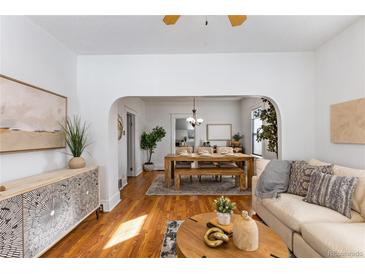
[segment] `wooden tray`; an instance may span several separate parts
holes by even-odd
[[[233,233],[233,226],[232,222],[228,225],[220,225],[218,222],[216,217],[212,219],[207,223],[207,227],[209,228],[213,227],[217,227],[223,230],[227,235],[231,237]]]

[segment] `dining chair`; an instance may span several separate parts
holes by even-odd
[[[216,168],[217,166],[215,162],[209,161],[199,161],[198,164],[198,168]],[[213,147],[198,147],[197,149],[197,153],[200,154],[205,154],[203,153],[212,154],[214,153],[214,151]],[[199,175],[198,178],[199,178],[199,182],[201,182],[201,175]],[[215,179],[215,176],[212,176],[213,179]]]
[[[233,154],[234,152],[232,147],[217,147],[217,153],[222,155],[226,155]],[[238,167],[236,163],[234,162],[219,162],[218,165],[218,167],[223,168],[234,168]],[[220,175],[219,178],[220,181],[222,181],[222,175]]]
[[[175,151],[177,155],[190,154],[193,152],[193,147],[176,147],[176,149]],[[175,166],[176,169],[188,168],[192,168],[192,165],[193,161],[176,161]],[[190,176],[190,180],[192,183],[192,176]]]

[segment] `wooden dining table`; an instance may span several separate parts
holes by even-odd
[[[244,168],[243,162],[247,162],[247,179],[248,187],[251,188],[252,181],[252,177],[254,172],[254,156],[246,154],[240,153],[236,153],[228,155],[224,155],[216,153],[214,153],[208,156],[206,155],[200,155],[196,153],[189,154],[183,155],[171,154],[165,155],[164,162],[165,180],[165,184],[167,187],[171,186],[174,181],[175,175],[175,164],[177,161],[208,162],[235,162],[240,167]]]

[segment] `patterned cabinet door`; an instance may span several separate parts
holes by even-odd
[[[74,198],[73,201],[73,210],[75,218],[75,222],[79,222],[99,206],[99,197],[98,174],[98,170],[96,169],[85,173],[81,175],[75,176],[69,179],[70,183],[72,186]]]
[[[0,202],[0,257],[9,257],[18,258],[23,257],[23,247],[22,224],[22,196],[21,195],[11,198],[7,199]]]
[[[23,195],[24,236],[24,257],[36,257],[46,249],[52,245],[71,229],[74,222],[74,214],[72,208],[73,193],[68,180],[64,180],[49,186],[43,187],[27,193]]]
[[[98,175],[98,171],[96,168],[95,170],[89,171],[86,175],[86,182],[84,191],[86,203],[87,213],[88,214],[100,205],[99,196],[99,186]]]
[[[78,175],[73,177],[69,179],[69,182],[73,191],[72,210],[74,218],[74,222],[76,223],[83,219],[86,216],[87,212],[87,206],[86,201],[83,194],[84,192],[83,187],[84,189],[85,179],[85,174],[81,174],[83,175]]]

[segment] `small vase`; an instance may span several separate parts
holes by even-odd
[[[231,214],[229,213],[223,213],[217,212],[217,220],[220,225],[229,225],[231,222]]]
[[[72,169],[77,169],[82,168],[86,166],[85,160],[81,157],[73,157],[69,162],[69,168]]]
[[[240,145],[240,141],[238,141],[232,140],[231,142],[231,146],[234,147],[239,147]]]

